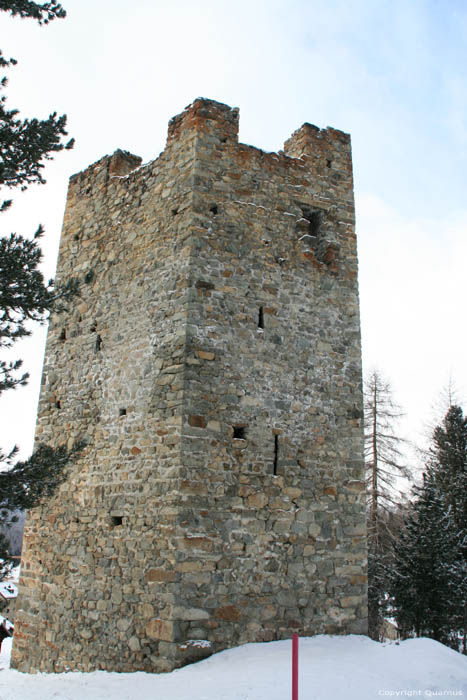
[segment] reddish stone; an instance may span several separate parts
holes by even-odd
[[[188,422],[190,426],[194,427],[205,428],[206,426],[206,421],[203,416],[199,415],[190,415],[192,416],[188,416]]]
[[[155,568],[147,570],[145,577],[146,582],[174,582],[176,575],[174,571],[168,571],[161,569],[153,569]]]
[[[241,620],[241,613],[238,608],[234,605],[229,605],[225,606],[222,606],[216,609],[216,617],[225,621],[231,622],[235,622]]]

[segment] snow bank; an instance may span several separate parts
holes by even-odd
[[[165,675],[153,675],[144,673],[122,674],[107,672],[27,675],[8,669],[11,640],[5,640],[0,658],[0,700],[45,700],[49,698],[56,700],[149,700],[288,700],[291,696],[291,641],[283,641],[264,644],[250,644],[222,652],[198,663]],[[379,644],[361,636],[332,637],[318,636],[300,640],[299,700],[376,700],[380,698],[431,697],[467,697],[467,658],[429,639],[410,640],[400,643]]]

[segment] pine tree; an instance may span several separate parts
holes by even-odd
[[[467,419],[463,415],[462,407],[452,405],[447,412],[440,426],[435,427],[433,438],[433,444],[430,450],[429,456],[428,472],[433,481],[443,493],[450,508],[453,521],[458,530],[467,531],[467,500],[466,496],[467,482]]]
[[[396,489],[396,481],[398,477],[408,478],[409,472],[403,461],[401,447],[404,441],[396,433],[396,423],[403,414],[393,400],[390,386],[375,369],[365,383],[364,394],[365,456],[368,500],[368,580],[369,634],[373,639],[379,639],[386,604],[387,590],[387,568],[393,536],[392,532],[400,502],[400,496]]]
[[[71,298],[76,291],[73,281],[56,290],[52,280],[46,283],[39,268],[42,257],[39,243],[44,231],[40,225],[32,240],[15,233],[0,239],[0,350],[11,347],[17,340],[31,334],[30,322],[44,323],[52,310],[60,310],[60,304]],[[6,108],[6,98],[3,93],[0,97],[0,188],[19,188],[23,190],[33,183],[44,184],[43,168],[54,153],[73,147],[73,140],[63,144],[62,140],[66,135],[66,116],[53,113],[46,119],[20,119],[16,109],[10,110]],[[46,445],[38,445],[32,456],[26,461],[16,462],[18,451],[16,447],[7,454],[0,451],[0,524],[4,526],[12,522],[17,511],[33,507],[42,499],[50,496],[64,477],[64,468],[79,448],[78,446],[69,451],[64,446],[56,449]],[[65,11],[57,1],[38,3],[27,0],[0,0],[0,10],[22,18],[32,18],[45,25],[54,19],[65,17]],[[21,373],[22,360],[10,362],[0,361],[0,395],[5,391],[26,384],[28,373]],[[0,579],[8,568],[8,542],[0,533]],[[5,59],[0,51],[0,67],[7,69],[16,64],[15,58]],[[7,198],[0,201],[0,213],[11,206],[12,200]],[[8,81],[4,76],[0,81],[0,91],[4,91]]]
[[[451,561],[452,551],[449,524],[443,497],[432,483],[427,482],[418,492],[418,496],[411,510],[399,539],[394,545],[395,563],[390,580],[390,586],[394,607],[394,614],[402,636],[427,636],[447,644],[450,636],[448,623],[450,606],[449,591],[449,574],[446,564]]]
[[[441,424],[435,428],[423,485],[416,490],[416,499],[412,505],[402,533],[394,548],[394,566],[390,581],[390,587],[394,614],[404,635],[429,636],[458,650],[460,638],[466,653],[467,611],[467,534],[466,508],[467,420],[459,406],[451,406]]]
[[[446,564],[449,574],[449,593],[452,607],[450,618],[452,634],[456,639],[459,635],[463,640],[463,650],[466,654],[467,622],[467,418],[463,414],[462,407],[451,405],[439,427],[435,428],[427,473],[434,485],[443,495],[454,554]]]

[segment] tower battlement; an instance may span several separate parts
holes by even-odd
[[[156,160],[142,166],[140,158],[119,149],[70,179],[56,278],[77,277],[81,283],[80,300],[50,321],[35,439],[53,444],[87,443],[53,500],[28,513],[12,663],[19,670],[168,670],[234,644],[285,638],[295,631],[305,634],[366,631],[366,568],[360,336],[350,137],[342,132],[305,124],[286,141],[283,153],[269,153],[238,142],[238,110],[213,101],[199,98],[170,122],[166,147]]]
[[[186,138],[188,133],[194,133],[215,134],[219,142],[232,144],[238,142],[239,119],[239,110],[213,100],[198,98],[181,113],[169,121],[167,144],[170,145],[175,139]]]

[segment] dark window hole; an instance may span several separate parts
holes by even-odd
[[[97,335],[96,341],[95,344],[95,351],[98,352],[101,350],[102,346],[102,339],[100,335]]]
[[[79,241],[80,237],[80,234],[75,234],[74,237],[74,241]]]
[[[87,272],[84,278],[84,282],[87,284],[88,284],[93,280],[94,276],[94,272],[91,270]]]
[[[173,208],[171,212],[172,214],[172,216],[176,216],[178,213],[178,208]]]
[[[123,522],[123,516],[111,516],[111,523],[113,527],[121,526]]]
[[[263,306],[260,306],[259,308],[258,319],[258,328],[263,329],[264,329],[264,310]]]
[[[66,330],[67,329],[63,328],[59,336],[59,340],[63,342],[64,341],[66,340]]]
[[[274,450],[273,471],[273,475],[277,475],[278,462],[279,454],[279,436],[275,434],[274,439]]]
[[[61,401],[59,400],[58,399],[55,403],[55,406],[57,409],[61,409]]]
[[[236,439],[246,439],[246,433],[247,431],[245,426],[233,426],[233,438]]]
[[[314,236],[318,236],[320,228],[321,221],[321,217],[320,212],[314,211],[309,213],[310,227],[310,233]]]
[[[125,408],[120,408],[119,411],[119,416],[126,416],[127,414],[127,409]]]
[[[302,209],[302,217],[309,221],[308,228],[308,232],[310,236],[318,237],[320,232],[322,216],[322,212],[318,210]]]
[[[216,205],[212,205],[210,208],[210,212],[215,215],[219,214],[218,213],[218,207]]]
[[[221,141],[221,143],[226,143],[227,139],[228,138],[224,137],[220,139]]]
[[[331,168],[332,165],[332,161],[329,159],[327,159],[326,163],[328,168]]]

